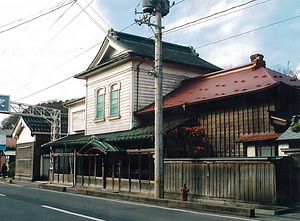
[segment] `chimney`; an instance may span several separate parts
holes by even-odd
[[[250,56],[251,62],[252,64],[253,62],[252,69],[253,71],[266,66],[266,62],[262,59],[265,57],[261,54],[254,54]]]

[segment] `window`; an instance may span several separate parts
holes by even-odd
[[[96,97],[96,119],[103,119],[104,117],[104,100],[105,92],[105,88],[100,88],[97,90]]]
[[[273,144],[260,144],[262,145],[257,145],[257,156],[260,157],[266,157],[275,156],[275,145]]]
[[[115,83],[110,86],[110,116],[119,116],[119,101],[120,103],[119,95],[120,87],[120,83]]]

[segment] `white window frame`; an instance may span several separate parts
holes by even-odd
[[[120,97],[121,83],[119,82],[114,82],[109,85],[109,118],[110,120],[115,119],[119,119],[121,117],[120,114]],[[117,112],[119,113],[112,115],[111,114],[112,109],[111,101],[112,103],[111,97],[111,93],[114,91],[118,91],[118,108]]]
[[[98,87],[95,92],[95,121],[99,122],[100,121],[104,121],[105,119],[105,99],[106,91],[105,87]],[[96,116],[98,115],[98,96],[100,91],[101,91],[101,95],[103,95],[103,116],[101,117]]]

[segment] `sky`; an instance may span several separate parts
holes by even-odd
[[[140,12],[142,11],[141,0],[78,0],[74,3],[70,0],[0,0],[0,80],[1,84],[0,95],[9,95],[12,101],[30,104],[35,104],[52,100],[66,100],[85,96],[85,80],[73,79],[73,76],[87,69],[97,53],[109,29],[147,37],[153,36],[153,30],[147,25],[137,25],[134,20],[139,18],[140,14],[133,13],[135,8]],[[278,70],[291,70],[300,71],[300,0],[294,0],[186,0],[177,0],[171,8],[170,13],[163,18],[163,41],[177,44],[193,46],[202,58],[224,69],[242,65],[250,62],[250,55],[257,53],[263,54],[268,68]],[[172,29],[188,23],[192,24],[188,27]],[[0,119],[7,116],[0,115]]]

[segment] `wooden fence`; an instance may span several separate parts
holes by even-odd
[[[189,190],[189,195],[193,198],[209,198],[218,199],[239,201],[261,203],[274,205],[285,204],[289,202],[291,197],[290,187],[291,183],[290,163],[288,159],[282,158],[258,158],[252,159],[238,158],[230,159],[220,158],[218,159],[188,160],[176,159],[165,160],[165,193],[171,195],[179,197],[181,188],[185,182]]]

